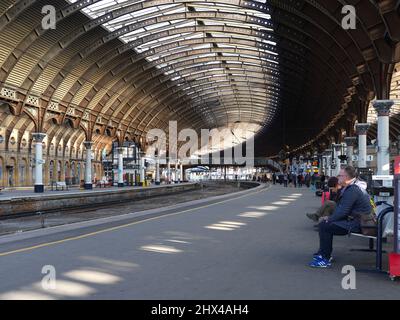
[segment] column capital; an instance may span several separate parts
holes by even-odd
[[[88,150],[92,148],[93,144],[93,142],[91,141],[84,141],[83,143],[86,149]]]
[[[356,144],[357,138],[358,137],[345,137],[344,140],[347,146],[354,146]]]
[[[368,130],[370,126],[369,123],[359,123],[355,125],[356,129],[357,135],[366,135]]]
[[[374,107],[379,117],[380,116],[389,116],[390,110],[393,105],[394,105],[394,101],[392,100],[375,100],[373,103],[373,107]]]
[[[35,140],[35,142],[43,142],[43,141],[46,136],[46,134],[44,133],[33,133],[32,135]]]

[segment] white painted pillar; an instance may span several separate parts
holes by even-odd
[[[89,190],[93,188],[92,177],[92,148],[93,142],[89,141],[85,141],[84,144],[84,145],[86,149],[86,153],[85,172],[85,181],[84,188],[87,190]]]
[[[348,166],[353,166],[353,163],[352,158],[354,154],[354,146],[356,142],[357,138],[355,137],[347,137],[344,139],[347,147],[346,149],[347,163]]]
[[[155,183],[156,185],[160,185],[160,161],[158,157],[156,159],[156,166],[155,179]]]
[[[140,180],[140,186],[145,186],[145,159],[142,155],[141,159],[141,163]]]
[[[378,144],[377,161],[377,175],[388,175],[390,172],[390,166],[389,143],[389,118],[390,108],[394,105],[394,101],[390,100],[377,100],[373,102],[373,106],[378,114],[378,125],[377,132],[378,130],[377,139]]]
[[[123,153],[124,149],[123,147],[119,147],[117,148],[118,156],[118,187],[124,187],[124,180],[123,175],[124,171],[123,164]]]
[[[369,127],[369,123],[360,123],[356,124],[356,130],[358,137],[358,168],[367,168],[367,137],[366,135]]]
[[[170,184],[171,182],[171,164],[169,158],[167,161],[167,184]]]
[[[180,182],[183,182],[184,180],[183,168],[183,164],[184,163],[180,162],[180,180],[179,178]]]
[[[33,133],[33,135],[35,146],[35,171],[34,192],[37,193],[44,193],[43,174],[43,163],[44,165],[43,156],[43,141],[46,136],[46,134],[42,133]]]

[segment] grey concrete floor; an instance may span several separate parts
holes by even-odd
[[[304,214],[316,208],[320,202],[308,189],[274,187],[232,197],[213,204],[194,205],[172,210],[169,215],[153,218],[149,220],[135,220],[82,228],[19,240],[18,236],[0,245],[0,299],[219,299],[400,299],[400,283],[390,281],[386,275],[356,273],[356,290],[344,290],[341,285],[344,276],[341,272],[343,265],[352,265],[358,268],[372,268],[374,264],[374,253],[350,252],[350,248],[367,248],[367,241],[358,238],[336,237],[334,243],[334,254],[336,261],[331,269],[315,270],[306,266],[317,248],[318,235]],[[56,289],[44,289],[41,284],[43,279],[42,268],[46,265],[54,266],[56,273]],[[24,251],[12,251],[25,248]]]

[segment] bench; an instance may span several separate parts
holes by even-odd
[[[369,249],[352,249],[352,251],[359,251],[376,252],[375,270],[374,271],[383,272],[382,267],[382,263],[383,249],[382,249],[385,238],[383,236],[383,224],[385,216],[390,213],[394,211],[394,206],[390,205],[378,213],[377,220],[377,226],[375,227],[377,230],[377,236],[372,236],[366,235],[359,233],[350,233],[350,235],[368,239],[369,241]],[[374,250],[374,241],[376,241],[376,250]],[[377,202],[376,205],[378,206],[384,202]]]
[[[52,191],[54,191],[54,184],[56,188],[56,192],[57,190],[58,192],[60,187],[62,191],[64,191],[64,187],[67,191],[68,189],[69,191],[67,183],[63,181],[54,181],[51,183]]]
[[[110,187],[111,187],[111,183],[109,181],[101,180],[102,181],[98,181],[96,184],[96,187],[100,187],[100,189],[103,185],[103,188]]]

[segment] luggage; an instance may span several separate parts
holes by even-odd
[[[318,189],[320,190],[318,190],[315,192],[316,196],[321,197],[323,193],[322,190]]]

